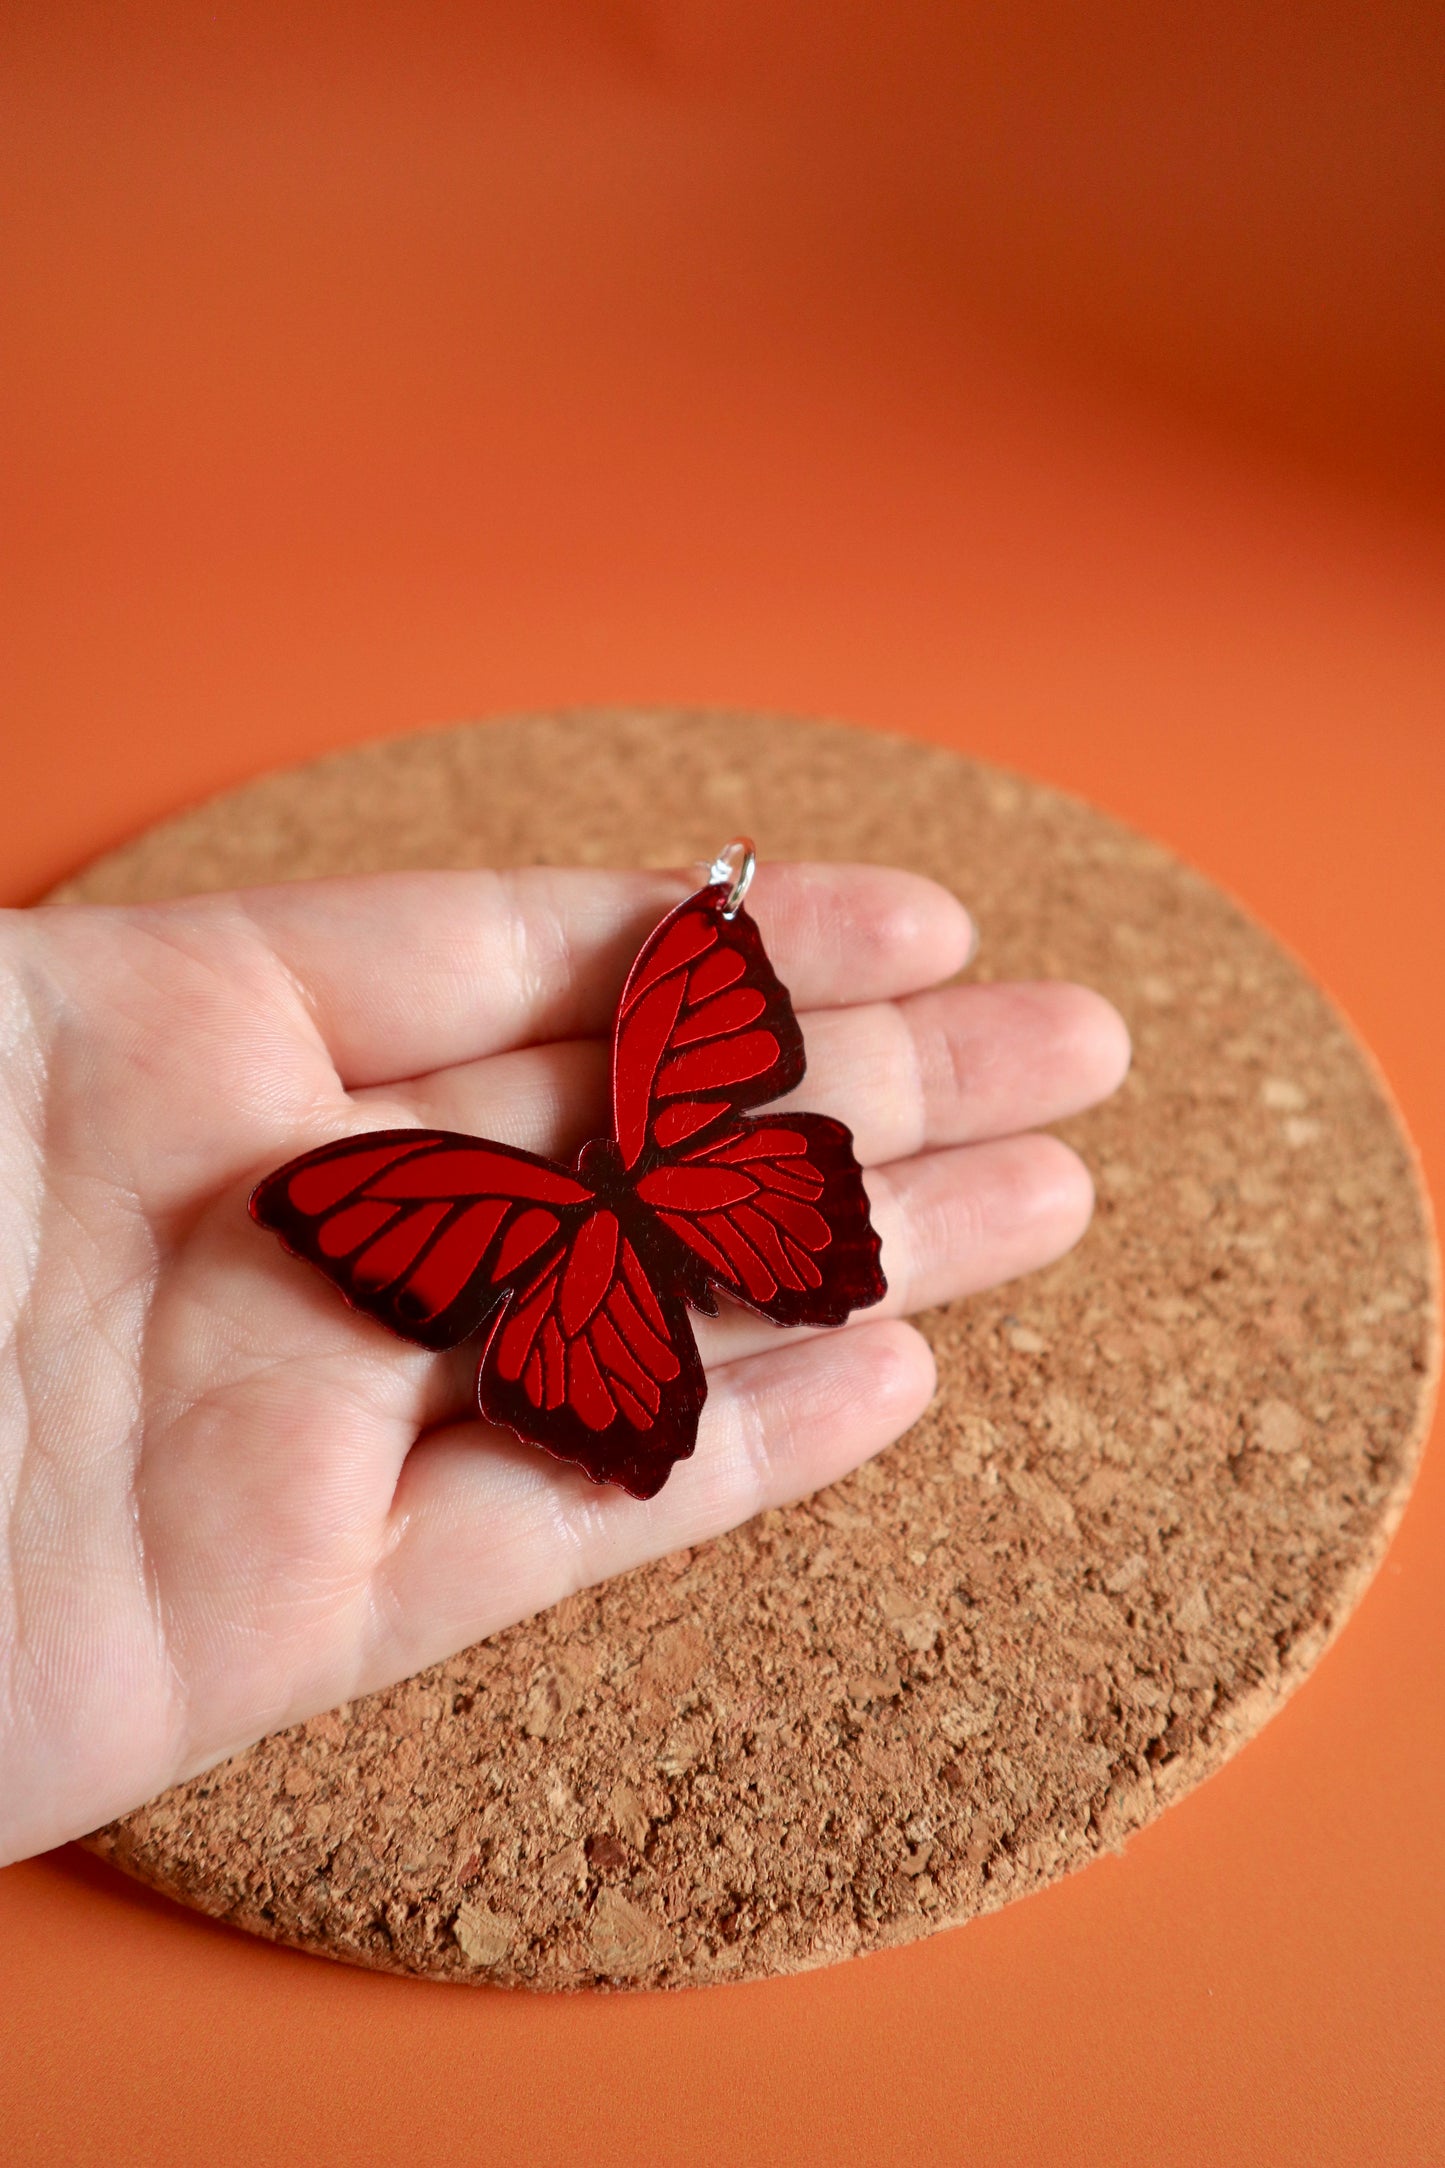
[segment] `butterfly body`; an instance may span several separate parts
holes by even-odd
[[[319,1266],[352,1304],[417,1344],[443,1349],[484,1331],[477,1405],[490,1420],[640,1497],[651,1496],[694,1445],[707,1385],[686,1310],[716,1315],[718,1291],[782,1325],[836,1325],[886,1291],[862,1180],[846,1126],[826,1116],[744,1113],[794,1088],[806,1069],[800,1028],[752,920],[714,883],[668,914],[641,950],[620,999],[613,1039],[613,1134],[588,1141],[570,1169],[502,1144],[450,1132],[408,1129],[366,1133],[306,1154],[264,1179],[251,1198],[251,1213],[294,1253]]]

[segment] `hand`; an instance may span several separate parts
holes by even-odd
[[[472,1417],[476,1345],[439,1358],[393,1338],[247,1220],[245,1198],[257,1176],[315,1144],[364,1129],[417,1123],[491,1136],[560,1158],[606,1126],[606,1030],[631,956],[687,884],[659,876],[544,871],[405,875],[305,884],[126,910],[64,908],[0,915],[0,1461],[7,1546],[0,1558],[0,1861],[84,1832],[274,1729],[392,1682],[593,1582],[832,1482],[905,1431],[935,1388],[928,1344],[899,1317],[1044,1265],[1078,1240],[1091,1214],[1091,1182],[1073,1151],[1030,1127],[1075,1112],[1116,1088],[1129,1061],[1124,1025],[1102,998],[1068,984],[933,987],[965,963],[972,935],[964,911],[933,883],[880,868],[763,867],[748,902],[804,1023],[810,1069],[796,1103],[849,1122],[867,1179],[891,1290],[883,1305],[832,1333],[785,1333],[738,1309],[696,1325],[711,1384],[696,1453],[646,1505],[605,1488]]]

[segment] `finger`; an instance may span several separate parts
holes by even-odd
[[[887,1294],[875,1308],[854,1315],[869,1321],[908,1315],[971,1295],[1038,1270],[1067,1253],[1083,1237],[1092,1216],[1094,1193],[1089,1172],[1076,1153],[1054,1136],[1036,1133],[926,1154],[868,1174],[871,1218],[881,1240]],[[706,1364],[732,1362],[776,1341],[778,1327],[740,1307],[726,1306],[717,1320],[698,1320],[697,1340]]]
[[[890,1003],[812,1012],[805,1021],[809,1069],[802,1085],[781,1105],[830,1114],[848,1124],[862,1165],[885,1164],[932,1148],[1008,1134],[1058,1121],[1109,1095],[1123,1079],[1130,1057],[1128,1030],[1112,1005],[1089,989],[1061,982],[950,987]],[[603,1042],[589,1040],[533,1049],[459,1067],[374,1095],[377,1125],[400,1119],[484,1135],[551,1156],[569,1155],[607,1122],[607,1051]]]
[[[408,1673],[604,1578],[668,1552],[709,1539],[760,1512],[832,1483],[900,1435],[921,1415],[935,1389],[934,1359],[919,1334],[897,1323],[873,1325],[749,1358],[713,1373],[694,1457],[676,1467],[657,1498],[639,1502],[474,1423],[454,1425],[423,1440],[409,1456],[396,1491],[393,1545],[378,1572],[372,1607],[377,1629],[363,1660],[367,1689]]]
[[[858,1159],[865,1167],[885,1164],[928,1149],[1008,1135],[1065,1119],[1113,1093],[1127,1072],[1131,1052],[1127,1028],[1113,1005],[1089,988],[1064,982],[1045,981],[963,986],[922,993],[903,1000],[814,1015],[806,1023],[808,1072],[801,1087],[780,1104],[833,1115],[850,1126]]]
[[[606,1032],[628,968],[647,933],[689,890],[682,876],[530,868],[521,870],[399,874],[293,884],[186,903],[190,916],[241,912],[298,987],[344,1083],[354,1087],[395,1081],[516,1046]],[[778,865],[761,868],[749,899],[776,968],[800,1007],[887,997],[931,984],[962,967],[973,937],[965,911],[944,888],[913,874],[875,867]]]

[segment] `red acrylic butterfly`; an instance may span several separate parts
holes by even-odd
[[[571,1170],[514,1147],[453,1133],[411,1128],[365,1133],[305,1154],[263,1179],[250,1199],[251,1216],[326,1274],[349,1302],[413,1343],[444,1350],[485,1329],[476,1393],[482,1415],[641,1499],[656,1494],[676,1461],[692,1453],[707,1386],[686,1309],[716,1316],[718,1290],[780,1325],[836,1326],[887,1290],[850,1131],[834,1118],[804,1113],[750,1119],[742,1113],[793,1089],[806,1072],[802,1036],[789,998],[741,901],[753,863],[750,845],[737,878],[726,852],[710,870],[709,884],[670,912],[643,947],[625,984],[615,1020],[612,1063],[613,1135],[586,1143]]]

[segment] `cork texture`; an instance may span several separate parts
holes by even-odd
[[[71,898],[130,899],[341,870],[540,861],[678,865],[745,829],[767,856],[892,860],[955,886],[983,928],[974,977],[1075,976],[1107,992],[1131,1023],[1137,1066],[1114,1102],[1064,1127],[1096,1172],[1098,1217],[1079,1251],[1045,1273],[925,1318],[942,1379],[937,1403],[900,1445],[828,1492],[564,1603],[398,1686],[274,1736],[93,1836],[92,1848],[158,1889],[248,1930],[338,1959],[429,1977],[540,1988],[681,1985],[788,1972],[914,1938],[1004,1904],[1119,1844],[1255,1732],[1314,1663],[1359,1596],[1402,1510],[1427,1418],[1436,1368],[1435,1252],[1410,1149],[1367,1057],[1299,967],[1225,896],[1162,849],[1070,798],[933,748],[837,728],[737,716],[610,713],[522,719],[372,745],[239,790],[138,839],[62,891]]]

